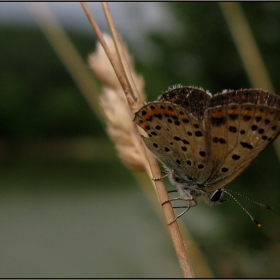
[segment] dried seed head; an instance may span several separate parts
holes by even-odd
[[[102,85],[101,106],[104,112],[107,124],[107,131],[111,139],[115,144],[120,158],[127,167],[133,170],[144,170],[143,158],[140,154],[139,149],[135,145],[135,139],[139,138],[138,133],[132,121],[133,115],[128,105],[122,88],[110,63],[100,43],[98,43],[97,46],[96,51],[89,56],[89,64],[94,73],[100,81]],[[133,78],[143,101],[145,100],[145,96],[143,92],[144,84],[143,78],[135,73],[131,56],[127,53],[127,48],[123,46],[124,53],[130,66]],[[104,34],[104,38],[111,51],[114,60],[119,61],[115,49],[114,44],[110,36]],[[118,69],[121,69],[120,64]]]

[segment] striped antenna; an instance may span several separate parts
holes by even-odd
[[[232,198],[233,198],[236,203],[247,213],[253,222],[259,227],[261,227],[261,224],[256,220],[253,217],[241,204],[231,193],[233,193],[242,197],[262,207],[269,210],[270,210],[274,209],[270,206],[265,205],[255,201],[237,192],[231,190],[227,190],[223,189],[222,191],[227,194]]]

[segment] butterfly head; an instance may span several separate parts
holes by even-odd
[[[219,205],[228,200],[222,199],[222,198],[224,194],[223,188],[219,188],[221,189],[218,189],[211,193],[206,195],[205,201],[210,205]]]

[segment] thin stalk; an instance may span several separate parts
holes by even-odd
[[[193,272],[184,244],[177,222],[174,222],[168,226],[169,230],[173,243],[182,271],[184,278],[194,278]],[[143,148],[149,167],[145,170],[151,174],[153,178],[158,178],[162,176],[158,163],[150,151],[146,147],[143,143],[141,149],[141,146],[139,152],[143,154]],[[161,204],[169,199],[163,180],[154,181],[158,196]],[[82,5],[91,23],[94,30],[98,32],[97,36],[103,46],[105,41],[102,37],[102,35],[98,28],[93,16],[90,13],[86,3],[83,2]],[[167,223],[168,224],[175,219],[175,216],[172,207],[171,203],[167,203],[163,205],[163,209]],[[109,12],[108,8],[106,11],[108,17],[111,30],[113,30],[114,36],[118,40],[115,40],[115,45],[118,49],[119,41],[119,36],[110,19]],[[134,83],[131,79],[130,70],[125,75],[127,85],[133,85]],[[131,109],[135,111],[135,104],[131,104],[131,100],[127,99]],[[124,61],[120,62],[123,66],[123,70],[127,72],[126,66]],[[120,59],[123,59],[121,49],[118,50]],[[137,92],[133,92],[133,97],[137,96]],[[135,143],[140,142],[137,138]],[[133,86],[131,86],[131,90],[133,91]],[[126,96],[127,98],[127,92],[125,92]]]
[[[244,13],[241,6],[239,2],[218,2],[221,10],[227,23],[237,49],[247,74],[253,87],[257,88],[261,88],[273,92],[275,92],[272,82],[270,78],[264,62],[260,51],[255,40],[251,29]],[[280,137],[278,137],[273,144],[276,150],[279,162],[280,162]]]
[[[260,52],[251,30],[248,22],[239,2],[218,2],[221,10],[227,23],[242,61],[245,69],[252,85],[257,88],[262,88],[274,92],[274,89],[263,60]]]
[[[122,87],[124,92],[128,95],[130,94],[130,92],[126,82],[116,64],[116,63],[112,57],[111,53],[103,37],[102,33],[99,28],[90,11],[86,3],[85,2],[81,2],[82,8],[83,8],[86,15],[93,28],[96,35],[97,35],[98,39],[102,46],[113,68],[120,83]],[[128,101],[131,102],[131,101],[132,100]]]
[[[108,25],[110,29],[112,37],[114,41],[118,56],[127,82],[131,92],[131,94],[135,101],[140,97],[138,90],[133,79],[132,75],[122,48],[122,44],[121,44],[119,35],[116,28],[109,9],[108,3],[104,2],[102,2],[102,4],[105,16],[107,20]],[[145,102],[141,99],[141,103]]]
[[[33,2],[31,3],[25,3],[28,9],[36,21],[38,25],[56,53],[63,63],[81,92],[92,108],[96,113],[99,119],[103,122],[103,117],[100,109],[98,95],[93,93],[100,92],[94,81],[94,78],[83,60],[65,32],[46,4],[42,2],[38,3]]]

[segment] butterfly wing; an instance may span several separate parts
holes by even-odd
[[[207,107],[212,96],[210,93],[205,92],[202,88],[177,86],[177,87],[170,90],[161,95],[158,100],[161,101],[168,101],[174,104],[180,105],[182,107],[190,114],[194,116],[197,120],[201,121],[204,117],[204,114]]]
[[[148,137],[142,137],[146,145],[161,162],[170,170],[176,170],[176,174],[182,179],[187,181],[191,180],[200,183],[204,181],[205,175],[202,171],[205,167],[208,160],[207,153],[206,131],[201,121],[196,118],[193,114],[181,106],[168,101],[156,101],[147,104],[137,112],[136,111],[134,122],[148,133]]]
[[[210,192],[223,186],[239,175],[278,135],[280,131],[280,100],[279,96],[265,91],[250,89],[249,90],[229,91],[214,95],[210,100],[208,108],[205,113],[204,125],[207,132],[208,144],[210,148],[210,157],[213,167],[210,175],[205,182],[206,189]]]
[[[175,170],[178,177],[186,181],[192,181],[193,185],[203,186],[210,193],[217,189],[222,187],[240,174],[278,135],[280,131],[280,99],[278,95],[264,91],[255,89],[232,91],[225,91],[212,97],[206,92],[201,89],[190,87],[178,87],[165,93],[156,101],[143,106],[135,115],[134,121],[147,133],[149,137],[143,137],[144,142],[157,158],[170,170]]]

